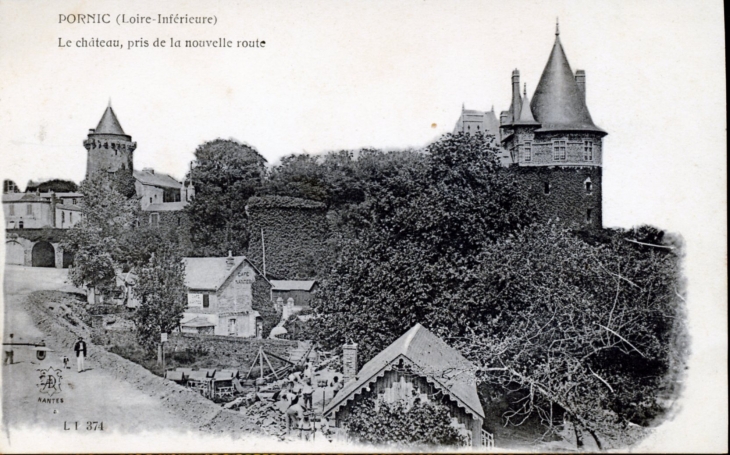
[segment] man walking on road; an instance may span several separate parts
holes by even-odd
[[[6,346],[4,351],[5,355],[4,360],[4,364],[13,364],[13,357],[14,355],[12,343],[13,343],[13,339],[14,335],[12,333],[8,335],[10,340],[9,343],[11,343],[7,346]]]
[[[77,368],[79,373],[84,371],[84,362],[87,352],[87,347],[83,337],[79,337],[77,342],[75,343],[74,348],[77,358]]]

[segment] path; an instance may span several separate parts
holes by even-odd
[[[77,373],[71,346],[58,346],[45,334],[41,332],[24,309],[24,300],[29,293],[40,290],[74,291],[66,282],[67,270],[6,266],[4,286],[4,342],[10,332],[15,334],[14,342],[35,342],[45,339],[53,352],[42,362],[37,360],[30,348],[15,348],[16,364],[2,367],[2,398],[3,424],[8,424],[10,446],[5,449],[13,450],[13,427],[27,424],[42,426],[44,430],[56,428],[60,431],[79,424],[79,431],[86,431],[86,422],[104,422],[104,432],[138,432],[142,430],[178,429],[184,431],[189,429],[186,423],[161,406],[159,402],[138,389],[96,366],[91,362],[87,362],[88,371]],[[60,391],[50,396],[39,391],[39,369],[49,366],[62,369]],[[71,369],[63,369],[60,357],[65,354],[71,359]]]

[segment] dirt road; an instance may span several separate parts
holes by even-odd
[[[190,429],[190,425],[159,404],[159,398],[154,398],[96,364],[92,358],[87,359],[87,371],[77,373],[72,346],[61,345],[38,327],[25,309],[24,301],[31,292],[39,290],[54,290],[74,291],[72,287],[65,283],[67,270],[6,266],[4,310],[4,342],[10,332],[15,334],[14,342],[36,342],[44,339],[54,352],[49,353],[45,360],[39,361],[30,347],[18,347],[14,349],[16,364],[2,366],[2,399],[3,421],[13,450],[13,427],[29,425],[69,432],[138,432],[142,430],[178,429],[184,431]],[[39,385],[41,370],[46,370],[51,367],[61,373],[54,376],[55,386],[42,391]],[[61,358],[64,354],[70,358],[70,369],[64,369]]]

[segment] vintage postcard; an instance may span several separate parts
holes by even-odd
[[[720,1],[346,1],[0,1],[0,175],[2,182],[2,342],[1,453],[446,451],[453,452],[727,452],[727,175],[724,10]]]

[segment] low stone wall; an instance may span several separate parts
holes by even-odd
[[[267,352],[287,359],[291,351],[299,345],[296,341],[282,340],[241,338],[223,336],[180,333],[174,333],[169,336],[165,351],[171,354],[172,352],[189,350],[206,352],[206,357],[214,358],[219,364],[224,365],[236,366],[240,369],[246,369],[250,367],[261,346]],[[268,356],[272,364],[276,368],[284,364],[272,356]],[[265,369],[268,373],[268,365],[265,364]]]

